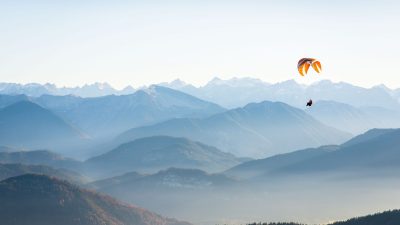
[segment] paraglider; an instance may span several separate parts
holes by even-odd
[[[307,102],[306,107],[311,107],[313,103],[311,99]]]
[[[318,73],[320,73],[322,69],[321,63],[317,60],[313,58],[303,58],[298,61],[297,69],[301,76],[304,76],[308,71],[310,66]],[[311,99],[306,103],[306,107],[311,107],[313,103],[312,99]]]
[[[301,76],[303,76],[307,73],[310,66],[311,65],[316,72],[319,73],[321,72],[322,67],[320,62],[313,58],[303,58],[299,60],[298,63],[297,67],[299,72]]]

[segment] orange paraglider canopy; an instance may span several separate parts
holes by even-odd
[[[310,66],[311,65],[314,70],[318,73],[320,73],[322,69],[321,63],[315,59],[313,58],[303,58],[299,60],[297,67],[299,72],[301,76],[303,76],[307,73]]]

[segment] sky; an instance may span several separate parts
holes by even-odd
[[[383,84],[393,88],[400,87],[400,1],[350,0],[296,0],[240,0],[187,0],[183,1],[155,0],[115,0],[111,1],[97,0],[0,0],[0,82],[36,83],[54,83],[59,86],[73,86],[96,82],[107,82],[118,88],[130,85],[135,87],[172,80],[179,78],[189,83],[201,85],[216,76],[226,80],[232,77],[253,77],[269,82],[276,82],[293,79],[301,83],[310,83],[323,79],[329,79],[336,82],[343,81],[366,87]],[[300,77],[297,71],[297,61],[304,56],[320,59],[324,71],[319,75],[312,71],[305,77]]]

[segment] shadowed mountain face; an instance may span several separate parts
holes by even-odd
[[[156,136],[139,139],[122,145],[107,153],[90,159],[85,162],[86,167],[91,171],[95,171],[103,176],[108,175],[116,175],[126,173],[131,171],[148,172],[154,172],[171,167],[190,168],[196,168],[203,169],[207,171],[220,171],[238,164],[243,161],[237,158],[231,154],[223,152],[214,147],[210,146],[184,138],[179,138],[164,136]]]
[[[59,178],[60,179],[67,180],[70,182],[77,184],[82,184],[88,181],[87,179],[79,174],[68,170],[60,169],[55,169],[51,167],[40,165],[34,165],[12,164],[0,164],[0,181],[8,178],[22,175],[27,174],[42,174]]]
[[[24,176],[14,177],[0,182],[0,220],[5,224],[23,225],[27,224],[34,225],[69,225],[73,224],[82,225],[96,225],[100,224],[119,225],[188,225],[188,223],[178,221],[171,219],[167,219],[148,211],[134,206],[123,204],[107,196],[101,195],[91,191],[86,191],[68,183],[57,179],[39,175],[22,175]]]
[[[151,124],[173,118],[188,117],[201,117],[224,111],[224,109],[215,104],[201,100],[197,98],[175,90],[163,87],[155,86],[151,86],[150,88],[137,91],[134,94],[118,96],[113,95],[94,98],[83,98],[68,96],[43,96],[34,100],[45,107],[51,109],[64,117],[93,136],[98,136],[114,134],[124,131],[133,127]],[[60,104],[60,102],[65,102],[65,104]]]
[[[21,101],[8,106],[0,110],[0,144],[18,147],[33,148],[49,148],[68,144],[72,142],[77,142],[82,141],[84,137],[83,134],[56,115],[50,111],[39,106],[34,103],[27,101]]]
[[[29,101],[29,97],[25,95],[0,95],[0,109],[13,104],[22,101]]]
[[[128,131],[117,137],[115,144],[122,143],[142,137],[158,135],[164,135],[180,137],[186,137],[190,139],[210,144],[228,152],[241,156],[259,157],[287,152],[291,150],[327,144],[335,144],[340,143],[350,138],[349,134],[345,133],[324,125],[301,110],[279,102],[264,102],[250,104],[242,108],[238,108],[203,119],[176,119],[150,126],[135,128]]]

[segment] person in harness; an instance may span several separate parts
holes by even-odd
[[[313,103],[311,99],[307,102],[306,106],[308,107],[311,107]]]

